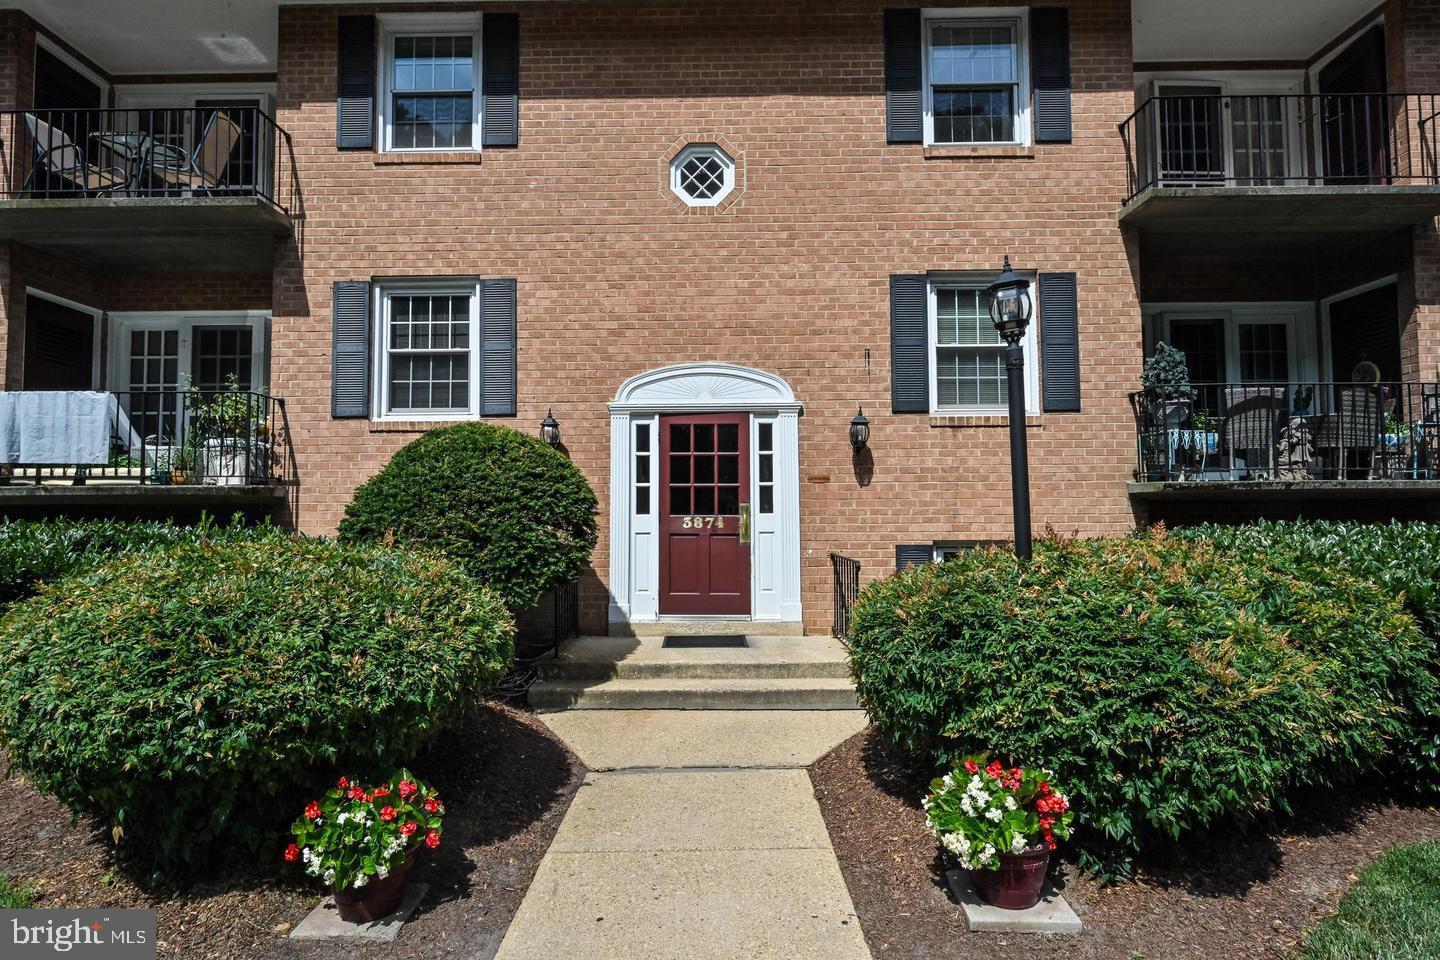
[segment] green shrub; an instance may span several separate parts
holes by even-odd
[[[1295,790],[1341,782],[1376,767],[1410,731],[1406,708],[1437,702],[1434,649],[1406,611],[1384,591],[1339,569],[1316,570],[1305,580],[1250,559],[1232,562],[1208,543],[1149,534],[1121,540],[1042,542],[1028,567],[1001,550],[978,551],[942,565],[925,565],[866,587],[852,613],[851,662],[863,704],[892,741],[946,761],[988,748],[1015,762],[1050,766],[1070,788],[1083,819],[1074,836],[1085,864],[1120,872],[1145,845],[1182,837],[1223,819],[1248,817],[1285,804]]]
[[[1240,526],[1205,525],[1178,531],[1178,537],[1209,540],[1227,554],[1263,562],[1302,580],[1336,568],[1371,581],[1404,603],[1433,641],[1440,645],[1440,525],[1424,523],[1369,524],[1336,522],[1264,522]],[[1416,690],[1409,749],[1398,749],[1396,759],[1410,785],[1426,793],[1440,789],[1440,712],[1424,709],[1424,692]],[[1415,677],[1426,687],[1430,677]]]
[[[1303,574],[1311,569],[1336,566],[1373,581],[1400,596],[1431,635],[1440,638],[1440,525],[1427,523],[1370,524],[1338,522],[1284,522],[1267,521],[1240,526],[1205,525],[1178,530],[1173,535],[1191,539],[1209,539],[1226,552],[1264,553],[1271,561]]]
[[[223,542],[280,537],[285,533],[268,523],[254,527],[245,527],[238,516],[227,526],[218,526],[207,519],[197,526],[181,526],[169,522],[100,520],[0,521],[0,609],[35,592],[39,584],[56,581],[75,571],[127,550],[148,549],[194,542],[200,539]]]
[[[168,870],[182,870],[233,846],[256,847],[275,843],[304,792],[329,780],[335,768],[381,770],[402,764],[496,680],[509,662],[514,626],[499,600],[442,557],[373,546],[343,546],[324,539],[276,539],[247,543],[201,542],[158,551],[127,553],[76,574],[14,606],[0,623],[0,742],[20,771],[79,813],[93,813],[120,829],[138,852]]]
[[[338,531],[345,541],[390,541],[439,549],[504,598],[512,612],[534,607],[551,586],[579,578],[596,543],[596,497],[581,473],[568,459],[538,439],[508,428],[480,423],[467,423],[430,431],[397,452],[388,464],[356,491]]]

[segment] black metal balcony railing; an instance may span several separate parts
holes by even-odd
[[[289,433],[283,400],[262,393],[185,391],[138,391],[109,393],[109,457],[106,463],[16,463],[0,465],[0,485],[135,485],[273,486],[285,483],[290,471]],[[38,404],[43,405],[45,393],[34,393]]]
[[[1128,202],[1151,187],[1258,186],[1316,186],[1428,184],[1440,183],[1440,168],[1437,164],[1437,118],[1440,114],[1440,95],[1389,94],[1217,96],[1201,94],[1150,98],[1119,126],[1128,157]]]
[[[0,112],[0,143],[4,149],[3,196],[8,199],[48,199],[110,197],[256,197],[289,214],[295,191],[291,137],[258,107],[220,107],[173,109],[73,109]]]
[[[1154,401],[1141,392],[1130,395],[1137,425],[1137,480],[1145,482],[1251,480],[1440,480],[1440,383],[1358,383],[1306,382],[1292,383],[1197,384],[1193,401]]]

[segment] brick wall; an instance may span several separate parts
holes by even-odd
[[[306,531],[332,530],[352,490],[415,433],[329,415],[330,284],[377,275],[472,275],[519,278],[519,416],[510,424],[529,432],[553,405],[571,455],[596,488],[608,518],[608,402],[624,378],[678,362],[716,360],[758,367],[787,378],[806,407],[800,428],[803,600],[808,627],[824,630],[830,617],[829,551],[855,556],[871,578],[893,568],[895,543],[953,539],[1005,539],[1011,534],[1007,432],[1003,425],[936,426],[926,416],[889,414],[888,275],[945,268],[995,271],[1006,252],[1023,268],[1079,272],[1085,412],[1039,417],[1030,430],[1036,525],[1091,534],[1122,532],[1133,522],[1126,496],[1133,430],[1125,394],[1139,372],[1141,344],[1135,283],[1114,214],[1125,190],[1125,160],[1114,123],[1131,105],[1129,4],[1112,0],[1072,3],[1076,126],[1074,143],[1022,151],[963,151],[943,158],[884,142],[882,3],[866,0],[782,4],[562,3],[522,4],[521,147],[486,151],[481,162],[398,165],[334,148],[336,16],[362,7],[281,7],[278,121],[293,134],[305,211],[303,259],[293,250],[277,260],[272,380],[289,407],[301,482],[295,520]],[[721,137],[743,152],[744,193],[724,214],[690,215],[665,194],[661,159],[676,141]],[[858,483],[845,430],[859,403],[873,420],[874,479]],[[606,597],[597,585],[582,599],[586,629],[602,629]],[[611,547],[603,535],[593,563],[603,583]]]

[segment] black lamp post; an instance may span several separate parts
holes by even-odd
[[[540,424],[539,435],[543,442],[553,447],[558,447],[560,443],[560,424],[553,416],[553,410],[550,410]]]
[[[851,420],[849,428],[849,438],[854,450],[858,453],[867,447],[870,436],[870,422],[863,412],[863,406],[858,411],[856,416]]]
[[[1029,487],[1023,340],[1033,313],[1033,303],[1030,293],[1030,282],[1013,271],[1006,255],[1002,274],[988,286],[991,317],[997,331],[1007,344],[1006,363],[1007,368],[1015,545],[1017,557],[1027,561],[1032,557],[1031,516]]]

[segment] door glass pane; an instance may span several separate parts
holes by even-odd
[[[691,482],[691,460],[689,454],[671,455],[671,482],[677,484],[687,484]]]
[[[719,463],[718,478],[720,483],[738,483],[739,477],[739,459],[738,455],[720,455],[718,459]]]
[[[704,516],[713,515],[715,511],[715,489],[711,487],[696,487],[693,492],[694,498],[694,514]]]
[[[711,484],[715,482],[715,462],[713,457],[707,456],[696,456],[694,466],[694,482],[698,484]]]
[[[687,452],[691,450],[690,439],[691,439],[690,426],[685,424],[670,424],[670,449],[675,452]]]
[[[715,450],[715,428],[713,424],[699,424],[694,427],[695,452],[710,452]]]
[[[770,514],[774,512],[774,506],[773,487],[768,486],[760,487],[759,494],[759,512],[766,514]]]
[[[636,514],[643,516],[650,514],[650,488],[646,486],[636,488]]]
[[[735,424],[720,424],[718,428],[718,450],[725,452],[739,451],[739,427]]]
[[[670,514],[674,516],[682,516],[691,514],[690,488],[686,486],[670,486]]]
[[[723,486],[718,488],[719,494],[716,514],[727,516],[734,516],[739,514],[739,494],[738,487],[730,486]]]
[[[1242,380],[1248,382],[1286,382],[1289,378],[1288,355],[1288,332],[1285,325],[1274,323],[1261,324],[1242,324],[1238,327],[1240,371]]]
[[[1224,128],[1222,124],[1222,89],[1218,86],[1171,85],[1158,87],[1157,129],[1161,179],[1176,182],[1224,179],[1225,173]]]

